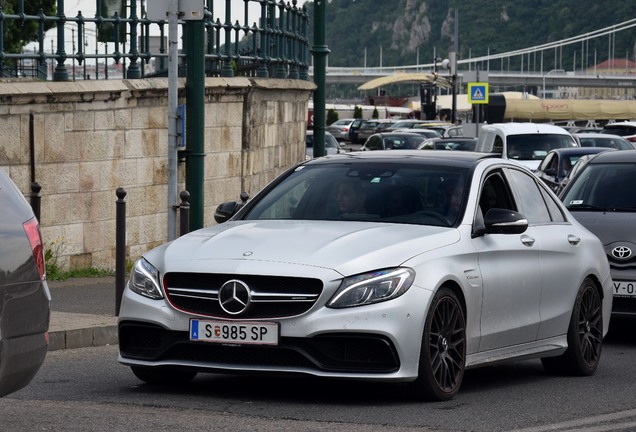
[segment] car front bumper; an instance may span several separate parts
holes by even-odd
[[[268,319],[263,321],[279,323],[279,338],[278,345],[244,345],[190,341],[189,328],[191,319],[215,319],[181,312],[172,307],[166,300],[150,300],[126,289],[122,300],[119,318],[119,362],[129,366],[159,366],[183,368],[206,372],[251,373],[296,373],[327,377],[392,381],[409,381],[415,379],[417,375],[424,317],[430,298],[430,292],[413,286],[402,296],[389,301],[360,307],[341,309],[326,308],[320,300],[309,312],[298,316],[281,319]],[[259,320],[249,320],[255,324]]]

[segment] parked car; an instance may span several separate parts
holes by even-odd
[[[412,397],[437,400],[450,400],[459,390],[466,369],[500,362],[540,357],[546,370],[571,375],[592,375],[599,364],[603,338],[608,330],[612,299],[609,266],[598,238],[585,229],[531,172],[519,164],[480,153],[437,151],[356,152],[309,160],[289,169],[247,202],[225,202],[216,209],[215,218],[219,224],[197,230],[150,251],[135,263],[121,303],[119,318],[119,361],[146,383],[187,382],[202,372],[285,374],[402,383]]]
[[[344,119],[338,120],[331,124],[326,127],[326,131],[330,133],[339,141],[349,141],[350,139],[349,133],[352,125],[357,119]]]
[[[414,127],[417,125],[424,123],[424,121],[415,119],[406,119],[402,120],[398,120],[384,130],[384,131],[389,132],[396,131],[394,130],[401,129],[409,129]]]
[[[369,119],[363,123],[358,131],[358,140],[363,143],[372,135],[376,133],[380,132],[383,127],[388,127],[396,121],[389,119]]]
[[[605,147],[576,147],[572,148],[564,148],[551,150],[542,161],[535,173],[542,181],[556,193],[561,189],[561,184],[581,156],[589,154],[595,154],[613,149]]]
[[[434,130],[430,129],[418,129],[414,128],[408,129],[398,129],[391,131],[395,133],[400,133],[404,132],[418,134],[423,136],[426,138],[437,138],[441,137],[440,133]]]
[[[38,372],[45,359],[48,346],[48,330],[50,318],[50,306],[51,298],[45,275],[45,265],[43,245],[38,222],[29,204],[10,178],[0,168],[0,205],[2,209],[2,217],[0,227],[0,306],[0,396],[4,396],[27,386]]]
[[[599,153],[593,154],[588,154],[580,156],[574,164],[572,168],[568,174],[564,178],[561,182],[559,187],[556,193],[560,195],[561,193],[566,187],[576,176],[582,169],[587,163]]]
[[[609,123],[601,129],[600,133],[617,135],[622,136],[626,139],[631,142],[636,142],[636,122],[630,121],[621,122]]]
[[[361,149],[362,151],[373,150],[409,150],[417,149],[421,142],[427,138],[422,135],[406,132],[387,132],[383,133],[378,133],[369,137]]]
[[[622,137],[617,135],[594,133],[576,133],[572,134],[581,147],[601,147],[612,148],[620,150],[631,150],[636,149],[633,143]]]
[[[333,135],[328,132],[325,132],[325,155],[337,154],[344,151],[338,142]],[[310,159],[314,157],[314,151],[313,147],[314,143],[314,130],[307,130],[305,139],[306,147],[306,158]]]
[[[483,125],[476,146],[476,152],[496,153],[507,159],[513,159],[533,170],[537,169],[541,161],[551,149],[577,147],[578,145],[574,138],[564,129],[558,126],[540,123],[512,123],[498,123]]]
[[[451,150],[470,151],[474,151],[476,146],[477,138],[469,137],[456,137],[452,138],[431,138],[424,141],[420,144],[419,149],[424,150]]]
[[[570,133],[573,134],[594,133],[599,133],[603,129],[600,127],[588,127],[568,126],[560,126],[565,129]]]
[[[636,316],[636,229],[636,190],[633,186],[636,182],[636,150],[603,152],[591,158],[561,193],[560,197],[573,216],[601,240],[610,266],[612,276],[613,314],[623,316]]]
[[[424,128],[437,131],[443,137],[456,137],[463,136],[463,126],[459,125],[455,125],[450,123],[442,123],[428,122],[428,121],[421,124],[415,125],[414,129]]]
[[[358,136],[358,132],[361,126],[364,122],[364,120],[360,118],[359,119],[355,119],[354,121],[349,128],[349,141],[354,144],[359,144],[360,140]]]

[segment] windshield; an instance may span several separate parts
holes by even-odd
[[[570,135],[556,134],[529,134],[525,135],[510,135],[507,139],[508,159],[525,160],[542,160],[547,154],[551,150],[559,148],[563,148],[576,147],[576,143]]]
[[[444,226],[453,226],[462,209],[463,197],[466,184],[467,170],[463,168],[415,164],[380,164],[375,163],[303,165],[297,168],[251,206],[243,218],[247,220],[270,219],[367,221]]]
[[[625,211],[636,211],[636,189],[632,186],[636,181],[636,164],[624,163],[615,163],[611,164],[588,164],[576,178],[562,199],[569,210],[574,211],[578,210]]]

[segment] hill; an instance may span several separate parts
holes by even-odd
[[[633,0],[616,0],[612,2],[600,2],[594,0],[493,0],[486,2],[480,0],[329,0],[326,5],[326,40],[330,51],[328,66],[355,67],[400,66],[431,63],[434,56],[445,57],[453,47],[455,9],[458,17],[458,59],[465,59],[530,47],[588,33],[632,19],[634,13]],[[614,58],[635,59],[636,30],[631,29],[579,43],[556,50],[545,50],[543,70],[558,69],[572,70],[575,59],[578,68],[607,60],[611,51]],[[313,43],[313,16],[309,25],[310,46]],[[306,2],[310,18],[314,12],[313,2]],[[522,58],[511,59],[511,68],[517,67]]]

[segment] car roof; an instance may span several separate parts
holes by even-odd
[[[592,160],[588,163],[636,163],[636,150],[624,150],[620,151],[613,151],[603,152],[598,155]]]
[[[525,122],[521,123],[512,122],[508,123],[496,123],[482,126],[482,130],[497,129],[502,131],[507,135],[519,135],[541,133],[549,133],[554,134],[571,135],[568,131],[561,127],[545,123],[535,123]]]
[[[625,140],[627,139],[622,136],[614,134],[612,134],[606,133],[591,132],[587,133],[574,133],[573,135],[577,137],[584,138],[605,138],[618,139]]]
[[[614,126],[619,126],[617,127],[624,126],[629,126],[636,127],[636,121],[624,121],[620,122],[609,123],[603,128],[610,128]]]
[[[386,163],[398,162],[409,163],[422,163],[470,168],[480,160],[497,158],[503,163],[516,166],[521,166],[513,161],[500,159],[500,155],[496,154],[473,152],[438,150],[383,150],[381,151],[360,151],[343,153],[305,162],[310,164],[321,163],[325,164],[334,163],[350,164],[353,161],[364,161]]]
[[[559,148],[550,150],[549,153],[556,153],[560,155],[566,156],[581,155],[588,154],[599,153],[610,150],[616,150],[611,148],[601,147],[573,147],[569,148]]]
[[[432,137],[426,140],[427,141],[443,142],[458,141],[475,141],[478,139],[474,137],[458,136],[456,137]]]

